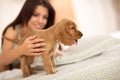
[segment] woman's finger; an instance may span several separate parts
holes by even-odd
[[[29,57],[30,56],[39,56],[44,53],[30,53]]]
[[[31,49],[31,53],[37,53],[45,51],[47,49],[41,48],[37,48],[35,49]]]
[[[37,38],[37,36],[31,36],[27,38],[26,38],[24,42],[26,43],[30,42],[31,44],[31,41]]]
[[[42,47],[46,45],[45,43],[37,43],[33,45],[33,48],[37,48]]]
[[[41,43],[45,40],[41,39],[35,39],[30,42],[33,44],[37,43]]]
[[[33,36],[31,36],[26,39],[30,40],[33,40],[37,38],[37,36],[35,35]]]

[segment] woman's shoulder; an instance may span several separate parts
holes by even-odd
[[[7,37],[14,38],[18,35],[17,31],[12,27],[14,26],[10,26],[6,31],[5,36]]]

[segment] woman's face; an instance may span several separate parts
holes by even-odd
[[[42,29],[46,26],[48,18],[48,9],[45,7],[41,5],[39,6],[37,6],[33,14],[28,22],[28,27],[34,31],[36,31],[40,29]]]

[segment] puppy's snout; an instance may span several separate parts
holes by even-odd
[[[80,34],[81,38],[83,35],[83,33],[81,31]]]
[[[80,39],[83,35],[83,33],[79,31],[78,34]]]

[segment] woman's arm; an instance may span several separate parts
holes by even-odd
[[[21,45],[14,49],[13,46],[14,48],[14,43],[11,42],[5,39],[4,38],[2,49],[2,55],[0,55],[1,59],[0,57],[1,61],[0,59],[0,66],[4,66],[8,65],[13,62],[13,61],[17,59],[23,55],[30,56],[36,56],[41,55],[42,51],[46,50],[44,48],[44,47],[41,46],[45,46],[47,44],[43,43],[43,40],[41,39],[36,39],[36,36],[32,36],[32,37],[27,38]],[[18,35],[16,31],[11,27],[9,28],[8,29],[5,34],[6,37],[13,39],[13,40],[17,38]],[[40,47],[41,47],[43,48],[37,48]]]
[[[9,69],[9,67],[1,64],[4,63],[2,61],[4,57],[1,52],[0,54],[0,60],[1,58],[0,63],[0,72],[4,71],[8,69]]]
[[[0,65],[8,65],[21,56],[22,55],[18,52],[20,52],[20,49],[19,48],[13,49],[14,45],[15,44],[5,39],[3,40],[2,51],[2,56],[1,54],[2,58],[1,56],[0,60],[1,58]],[[17,38],[18,33],[11,27],[9,28],[8,28],[4,36],[9,37],[7,38],[13,39],[13,40]],[[19,53],[19,54],[18,54],[18,53]]]

